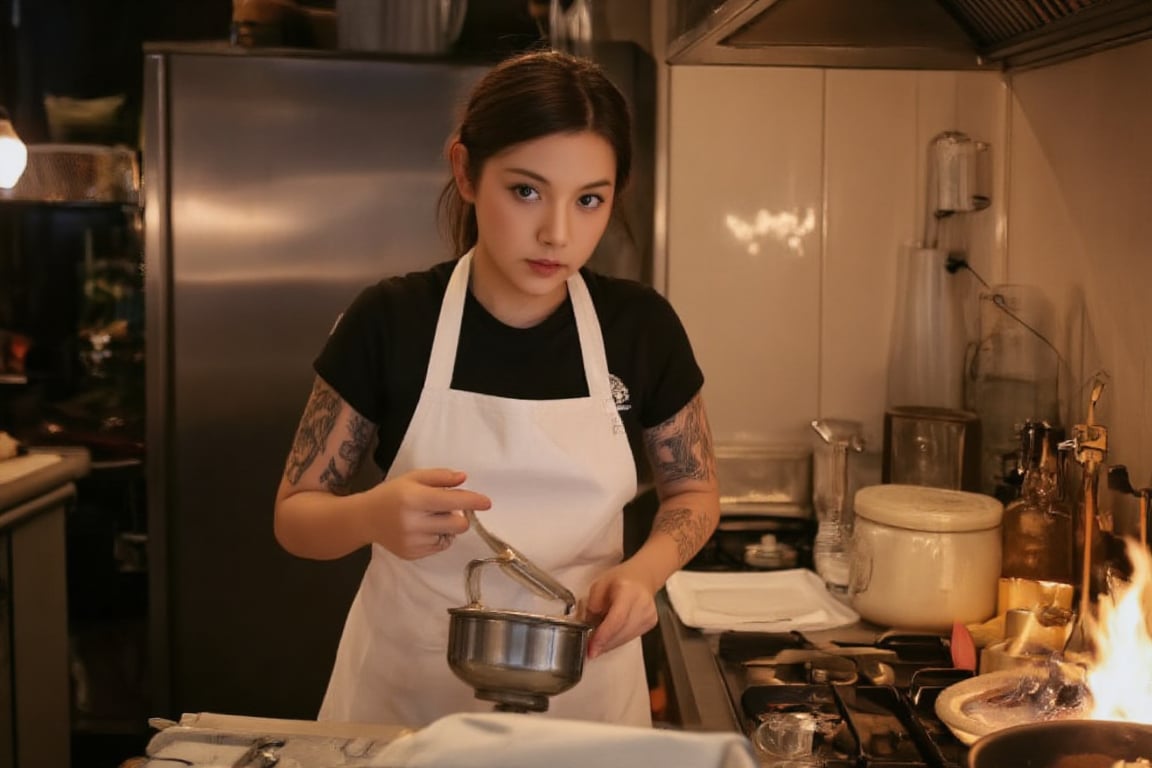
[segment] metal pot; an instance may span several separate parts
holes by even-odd
[[[477,698],[495,702],[497,710],[542,712],[548,709],[548,697],[570,689],[581,679],[591,625],[577,620],[513,611],[486,609],[476,604],[459,608],[451,608],[448,647],[448,663],[455,675],[475,689]]]
[[[1062,768],[1069,765],[1078,768],[1109,768],[1117,761],[1134,762],[1141,758],[1152,759],[1152,726],[1134,723],[1086,720],[1064,720],[1029,723],[1004,729],[979,739],[968,754],[968,768]]]
[[[340,49],[407,55],[442,55],[449,51],[461,33],[468,5],[467,0],[337,0],[337,36]]]
[[[451,609],[447,656],[449,665],[456,676],[474,688],[477,698],[495,702],[497,711],[542,712],[548,709],[548,697],[570,689],[580,680],[592,625],[569,617],[575,604],[573,593],[514,548],[487,530],[470,509],[464,512],[470,526],[497,555],[493,558],[471,560],[466,567],[465,582],[468,605]],[[564,603],[564,618],[511,610],[494,610],[483,607],[481,597],[481,573],[487,565],[497,565],[501,571],[541,597]]]

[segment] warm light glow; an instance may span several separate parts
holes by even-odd
[[[804,256],[803,238],[814,231],[816,222],[815,212],[811,207],[802,213],[795,211],[783,211],[775,213],[762,209],[757,212],[752,220],[746,220],[734,214],[725,215],[725,224],[736,239],[747,244],[747,250],[750,255],[757,255],[761,248],[761,241],[770,238],[780,242],[797,256]]]
[[[1152,560],[1147,550],[1130,539],[1127,543],[1128,556],[1134,568],[1130,583],[1113,586],[1113,595],[1099,597],[1097,619],[1089,624],[1094,650],[1093,659],[1087,674],[1088,686],[1093,699],[1092,719],[1152,723],[1152,636],[1149,631],[1146,607],[1152,605]]]
[[[5,112],[0,109],[0,188],[9,189],[15,186],[26,168],[28,155],[26,146],[19,138]]]

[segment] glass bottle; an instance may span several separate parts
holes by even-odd
[[[1054,323],[1051,305],[1037,287],[1020,284],[995,285],[980,295],[980,340],[975,349],[966,373],[966,407],[980,415],[982,426],[981,491],[997,496],[999,486],[1009,481],[1011,468],[1005,465],[1016,449],[1019,426],[1028,421],[1058,424],[1058,391],[1059,357],[1048,339]]]
[[[1006,505],[1003,516],[1003,554],[1001,576],[1070,583],[1074,583],[1074,531],[1072,513],[1062,492],[1058,458],[1050,425],[1043,421],[1027,421],[1020,430],[1021,456],[1023,478],[1019,498]]]
[[[853,519],[851,508],[848,504],[849,473],[848,460],[849,451],[860,453],[864,448],[860,422],[840,419],[820,419],[810,423],[822,442],[815,451],[813,468],[814,502],[817,519],[817,530],[813,544],[813,563],[816,573],[823,579],[828,590],[837,594],[846,594],[849,585],[850,557],[849,545]]]

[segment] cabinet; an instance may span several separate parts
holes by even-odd
[[[76,494],[72,480],[87,472],[87,454],[77,452],[36,468],[0,483],[0,768],[67,767],[70,763],[70,692],[67,603],[65,518]]]

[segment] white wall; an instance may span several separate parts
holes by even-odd
[[[940,130],[959,129],[995,145],[1003,127],[1007,100],[1000,75],[988,72],[970,73],[743,67],[672,67],[669,120],[668,295],[684,320],[707,377],[706,398],[717,441],[810,441],[809,421],[822,416],[863,421],[867,442],[879,451],[886,394],[888,348],[900,245],[922,238],[926,159],[929,142]],[[995,205],[974,218],[971,261],[985,272],[999,259],[1000,193]],[[740,227],[755,229],[757,217],[766,225],[752,236]]]
[[[1138,487],[1152,483],[1152,90],[1152,41],[1037,70],[1014,74],[739,67],[670,67],[666,291],[685,323],[708,379],[705,392],[717,441],[809,441],[807,422],[820,416],[859,419],[873,451],[880,448],[899,244],[922,238],[926,154],[929,141],[941,130],[958,129],[992,144],[994,206],[972,217],[971,264],[991,283],[1012,281],[1036,285],[1055,308],[1058,327],[1053,340],[1069,364],[1060,383],[1065,423],[1083,421],[1090,377],[1104,369],[1110,379],[1096,416],[1111,432],[1110,462],[1127,464]],[[759,215],[764,232],[744,240]]]
[[[1136,487],[1152,486],[1152,75],[1152,40],[1076,60],[1011,76],[1007,279],[1039,285],[1055,305],[1060,322],[1059,347],[1070,363],[1069,388],[1071,399],[1064,412],[1068,423],[1082,423],[1093,374],[1102,369],[1109,377],[1097,411],[1097,420],[1109,427],[1109,462],[1126,464]]]

